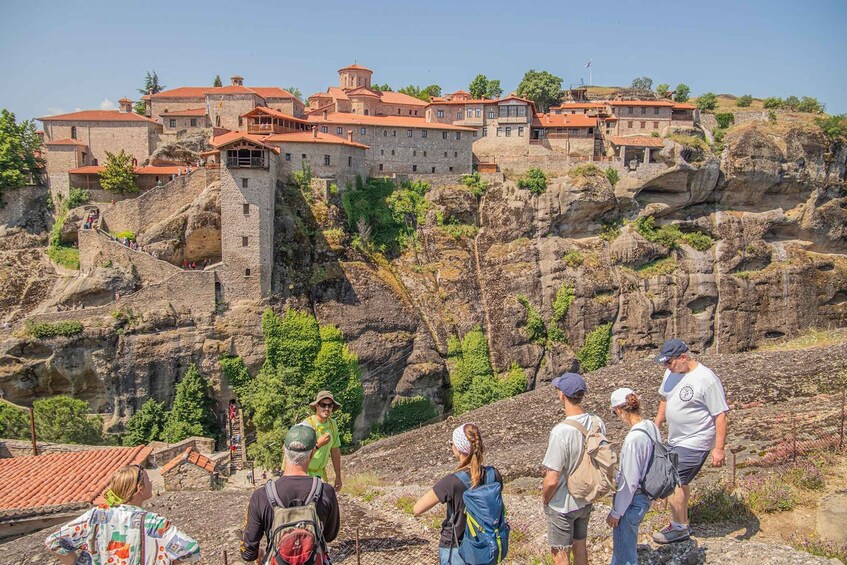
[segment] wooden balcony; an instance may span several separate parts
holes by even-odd
[[[247,127],[248,134],[258,134],[265,135],[269,134],[286,133],[287,130],[282,125],[267,123],[250,123]]]

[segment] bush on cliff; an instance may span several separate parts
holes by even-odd
[[[530,168],[523,177],[518,179],[517,184],[518,188],[529,190],[532,194],[537,195],[544,193],[547,187],[547,179],[545,174],[540,168]]]
[[[389,435],[399,433],[416,427],[437,417],[437,412],[434,405],[428,398],[421,396],[416,396],[409,398],[396,398],[393,402],[385,418],[379,427],[380,433]]]
[[[63,245],[61,241],[61,236],[64,223],[69,209],[70,197],[61,202],[55,219],[49,235],[47,255],[55,263],[71,269],[79,270],[79,252],[78,248]]]
[[[576,356],[580,363],[582,372],[590,372],[606,366],[609,358],[609,351],[611,343],[611,333],[612,323],[606,323],[596,328],[587,334],[583,346],[576,351]]]
[[[89,405],[84,401],[63,395],[43,399],[35,400],[33,404],[37,438],[43,441],[94,445],[103,443],[102,429],[103,421],[101,416],[88,417]]]
[[[81,322],[74,320],[63,321],[54,323],[44,322],[34,322],[30,320],[26,322],[26,327],[29,334],[38,339],[47,339],[60,336],[67,337],[71,337],[80,334],[83,330],[83,326]]]
[[[547,328],[541,316],[535,307],[529,301],[526,295],[521,294],[516,297],[517,302],[523,306],[526,312],[526,330],[528,339],[534,343],[542,345],[547,341]]]
[[[172,409],[168,413],[162,436],[164,440],[170,443],[176,443],[191,436],[213,437],[217,436],[217,425],[212,406],[212,400],[209,393],[210,389],[208,381],[202,376],[195,365],[191,363],[182,379],[177,385]]]
[[[67,203],[68,210],[87,204],[90,199],[90,193],[88,190],[81,188],[70,188]]]
[[[166,414],[163,407],[163,403],[157,403],[154,398],[150,398],[142,405],[140,410],[136,411],[129,419],[126,424],[126,433],[122,439],[123,445],[131,446],[144,444],[154,441],[161,440],[166,421]]]
[[[736,99],[736,105],[739,107],[750,107],[753,99],[751,95],[748,94],[740,96]]]
[[[308,406],[318,391],[328,389],[343,407],[332,415],[338,425],[343,445],[352,443],[353,422],[361,410],[363,394],[357,356],[348,350],[340,330],[332,326],[320,326],[311,313],[290,309],[280,318],[269,308],[262,315],[262,327],[265,339],[266,359],[258,375],[242,388],[241,399],[246,415],[257,428],[257,441],[249,447],[249,454],[260,465],[270,468],[278,467],[281,462],[281,440],[288,428],[312,414]]]
[[[634,229],[647,240],[662,245],[671,249],[677,248],[681,241],[700,251],[704,251],[708,249],[713,245],[714,241],[710,235],[702,232],[693,232],[683,233],[677,225],[667,224],[660,227],[655,227],[655,218],[652,216],[641,216],[634,223]]]
[[[237,356],[222,356],[219,360],[222,373],[230,387],[238,397],[242,396],[247,390],[247,388],[252,379],[243,360]]]
[[[0,438],[11,439],[27,439],[30,435],[30,431],[28,415],[26,410],[4,403],[0,402]]]

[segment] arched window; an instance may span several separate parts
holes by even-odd
[[[369,110],[367,109],[364,110],[364,115],[369,115]]]

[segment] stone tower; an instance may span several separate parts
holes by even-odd
[[[220,298],[225,301],[232,302],[242,299],[260,300],[270,295],[273,264],[273,247],[275,195],[279,149],[267,145],[240,132],[232,132],[214,139],[212,144],[220,151],[221,189],[221,234],[222,266],[217,270]]]
[[[354,64],[338,70],[340,86],[343,89],[353,89],[361,87],[370,88],[373,71],[357,64]]]

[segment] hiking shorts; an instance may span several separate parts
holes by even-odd
[[[670,447],[671,452],[677,454],[678,458],[678,472],[681,484],[686,485],[690,484],[702,468],[710,452],[691,449],[680,446]]]
[[[553,549],[560,548],[567,549],[576,541],[586,540],[588,531],[589,517],[593,507],[591,503],[584,507],[567,513],[558,512],[545,505],[544,510],[547,518],[548,544]]]

